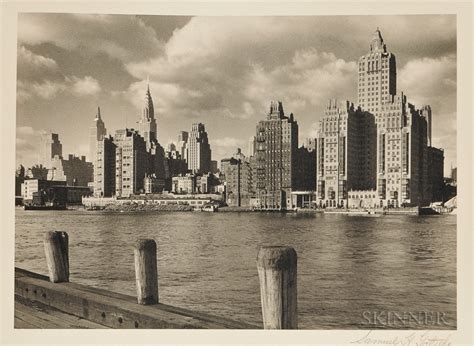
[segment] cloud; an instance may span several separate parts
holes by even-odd
[[[253,101],[254,104],[267,107],[268,101],[275,97],[287,100],[283,107],[297,115],[306,114],[308,109],[313,109],[317,113],[326,100],[333,97],[346,98],[353,94],[356,77],[356,64],[339,59],[333,54],[324,52],[320,53],[314,49],[296,51],[291,63],[280,66],[270,71],[266,71],[260,66],[255,66],[248,84],[244,91],[245,99]]]
[[[140,62],[126,64],[127,70],[134,76],[143,80],[150,73],[152,78],[152,93],[156,96],[157,111],[165,116],[169,115],[178,118],[199,118],[205,121],[220,119],[239,119],[244,120],[262,117],[270,101],[275,98],[287,100],[287,108],[294,112],[306,112],[309,106],[317,107],[335,93],[342,96],[345,90],[352,94],[349,90],[355,86],[355,63],[338,58],[335,54],[318,50],[313,47],[294,48],[299,45],[298,40],[282,40],[285,31],[296,32],[295,36],[301,34],[299,27],[277,18],[203,18],[193,18],[183,29],[177,30],[165,46],[165,55]],[[129,88],[128,99],[140,108],[144,87],[143,82],[135,82]],[[262,32],[261,37],[255,38],[255,32]]]
[[[37,45],[43,43],[51,43],[68,50],[78,50],[91,53],[103,53],[123,61],[131,61],[140,60],[149,55],[153,56],[159,52],[162,47],[162,42],[157,38],[154,30],[146,25],[141,19],[135,16],[127,15],[66,14],[38,13],[23,13],[19,15],[18,36],[19,42],[31,45]]]
[[[17,164],[22,164],[26,167],[30,167],[35,164],[39,162],[39,150],[41,142],[41,136],[44,131],[40,130],[36,130],[29,126],[21,126],[16,128],[16,156]]]
[[[43,83],[39,84],[40,83],[35,83],[32,85],[30,87],[31,92],[44,99],[51,99],[55,97],[58,93],[66,89],[66,85],[64,83],[60,83],[54,82],[48,80]]]
[[[456,57],[453,53],[435,58],[425,57],[408,61],[406,65],[400,70],[398,79],[399,85],[399,89],[406,92],[408,101],[419,107],[424,104],[430,104],[432,109],[433,129],[433,145],[444,148],[447,160],[456,162],[456,138],[457,134],[456,119],[456,93],[457,89],[456,82],[456,70],[457,72]]]
[[[94,95],[100,92],[101,88],[98,81],[94,78],[90,76],[85,76],[81,78],[73,75],[69,76],[63,75],[57,63],[54,59],[35,53],[21,45],[18,47],[17,66],[18,75],[17,88],[17,100],[21,103],[36,97],[47,100],[53,99],[60,93],[67,91],[75,95],[80,96]]]
[[[73,76],[71,81],[72,83],[72,90],[75,94],[80,95],[91,95],[99,93],[101,90],[101,88],[97,80],[93,78],[90,76],[85,76],[83,79]]]
[[[42,82],[27,82],[19,80],[17,84],[17,100],[21,103],[26,101],[34,97],[38,97],[45,100],[50,100],[55,98],[60,93],[68,92],[78,96],[88,96],[96,94],[100,92],[101,88],[97,80],[89,76],[82,78],[72,76],[70,77],[66,77],[61,81],[56,81],[46,80]]]
[[[453,53],[449,55],[436,58],[425,57],[409,61],[400,71],[398,81],[400,90],[406,91],[408,95],[420,104],[427,103],[440,97],[451,96],[456,93],[456,57]]]
[[[231,137],[222,137],[224,138],[211,139],[210,144],[214,160],[217,157],[221,158],[224,157],[229,157],[237,151],[237,148],[243,148],[246,152],[246,141],[243,139]]]
[[[35,54],[23,46],[20,46],[18,50],[18,62],[24,62],[27,64],[36,68],[42,68],[49,69],[53,70],[58,68],[56,61],[50,58]]]
[[[21,45],[17,49],[17,75],[19,80],[27,81],[40,81],[46,79],[57,80],[64,78],[60,71],[57,63],[54,59],[35,53]]]

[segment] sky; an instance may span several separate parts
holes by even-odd
[[[299,142],[316,135],[318,121],[322,117],[328,98],[357,102],[357,60],[368,52],[373,33],[378,26],[389,51],[397,58],[397,92],[404,92],[409,102],[419,108],[425,104],[431,105],[433,116],[433,145],[445,149],[445,175],[456,165],[456,16],[450,15],[256,17],[200,17],[21,13],[18,19],[17,90],[17,162],[28,167],[38,162],[40,134],[45,131],[58,133],[63,146],[63,154],[88,155],[89,133],[98,105],[109,134],[120,128],[136,128],[144,103],[148,77],[158,126],[158,140],[165,148],[169,142],[176,142],[179,130],[190,131],[192,123],[201,122],[206,125],[214,161],[231,156],[239,146],[247,154],[249,138],[254,135],[256,124],[266,116],[271,100],[281,100],[286,114],[293,113],[299,125]]]

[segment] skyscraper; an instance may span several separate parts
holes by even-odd
[[[380,206],[396,207],[422,205],[426,203],[428,190],[427,163],[427,126],[425,118],[420,116],[420,112],[412,105],[408,103],[405,95],[401,93],[400,95],[392,96],[388,102],[382,105],[380,113],[376,115],[377,131],[377,189]]]
[[[144,138],[147,145],[147,149],[151,147],[153,143],[157,141],[157,128],[154,111],[154,107],[152,98],[148,84],[145,99],[145,104],[142,113],[142,115],[138,123],[138,131],[140,135]]]
[[[97,197],[110,197],[115,195],[116,179],[115,181],[116,169],[116,146],[111,136],[107,137],[104,136],[101,140],[97,141],[96,155],[94,169],[94,195]]]
[[[395,55],[388,51],[382,37],[381,33],[377,27],[372,39],[370,46],[370,51],[359,59],[358,92],[358,104],[364,110],[371,112],[375,115],[379,111],[381,104],[388,102],[390,96],[396,95],[396,88],[397,84],[396,63]]]
[[[97,112],[92,125],[90,129],[89,142],[89,160],[94,164],[96,153],[97,146],[97,142],[103,139],[106,134],[106,130],[105,125],[101,117],[100,107],[98,107]]]
[[[165,173],[165,152],[163,147],[159,143],[157,137],[157,126],[155,116],[153,101],[148,83],[145,98],[145,103],[143,108],[142,115],[138,123],[138,133],[145,141],[147,151],[149,155],[149,160],[147,168],[147,173],[155,176],[156,180],[161,180],[158,185],[164,185]]]
[[[194,123],[188,139],[187,146],[187,159],[188,169],[194,173],[206,173],[210,172],[211,166],[211,151],[206,130],[205,129],[205,125],[201,123]]]
[[[41,150],[41,162],[40,162],[43,166],[47,168],[51,168],[52,158],[57,155],[57,156],[62,157],[62,145],[59,139],[59,135],[54,133],[45,133],[40,137],[42,137]]]
[[[298,144],[298,125],[291,112],[289,117],[285,116],[281,102],[272,101],[265,120],[261,120],[257,126],[256,133],[257,150],[256,154],[257,168],[257,180],[256,184],[258,204],[261,209],[286,209],[291,203],[291,192],[296,178],[295,171],[295,167]]]
[[[181,157],[183,160],[187,161],[187,152],[186,147],[188,140],[189,135],[188,132],[184,131],[180,131],[178,135],[177,143],[176,146],[176,150],[180,153]]]
[[[116,184],[116,195],[119,197],[128,197],[133,194],[144,192],[144,179],[150,167],[150,154],[147,150],[144,138],[140,136],[138,132],[128,129],[116,130],[114,141],[116,148],[116,158],[115,162],[116,170],[115,178]]]
[[[420,111],[408,102],[406,96],[402,93],[397,95],[397,76],[395,55],[388,52],[379,29],[377,28],[372,39],[369,52],[359,59],[359,104],[362,109],[374,114],[377,128],[377,197],[379,206],[398,207],[404,205],[420,205],[425,203],[427,191],[427,123],[425,117],[420,116]],[[425,105],[425,111],[431,118],[431,109]]]
[[[329,100],[324,115],[319,124],[317,143],[317,204],[322,207],[347,207],[348,192],[352,189],[375,189],[375,123],[372,115],[354,107],[353,103],[346,101],[338,104],[336,100]]]

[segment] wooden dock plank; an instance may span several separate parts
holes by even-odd
[[[219,316],[215,316],[211,315],[201,312],[197,313],[194,311],[188,309],[165,304],[159,303],[153,306],[165,311],[191,317],[194,316],[199,316],[200,319],[211,322],[216,323],[224,324],[229,326],[229,328],[233,328],[240,323],[242,329],[261,329],[262,326],[252,326],[246,323]],[[65,287],[71,287],[92,293],[102,295],[108,297],[112,297],[116,299],[122,300],[133,304],[137,304],[137,299],[131,296],[115,292],[108,291],[104,289],[81,285],[76,283],[68,282],[69,283],[64,283]]]
[[[65,327],[65,325],[58,324],[56,321],[51,321],[44,318],[44,314],[40,312],[33,309],[29,310],[30,309],[24,309],[21,304],[15,304],[15,316],[19,319],[33,325],[37,328],[42,328],[40,329],[46,328],[59,329],[57,328]]]
[[[15,296],[15,320],[19,319],[19,325],[23,323],[28,325],[29,324],[34,327],[26,327],[29,328],[49,328],[62,329],[66,328],[83,329],[97,329],[108,328],[108,327],[68,314],[56,309],[38,302],[34,302],[23,298],[19,296]],[[23,327],[17,326],[15,323],[15,328],[21,328]]]
[[[15,316],[14,319],[14,328],[17,329],[38,329],[38,327],[32,324],[22,320],[22,319],[17,316]]]
[[[20,274],[15,276],[15,294],[28,300],[35,301],[62,311],[68,314],[83,318],[93,322],[113,328],[173,328],[178,329],[189,328],[200,329],[204,328],[211,329],[222,329],[226,328],[239,329],[259,329],[260,327],[219,317],[194,312],[162,304],[150,305],[146,306],[137,304],[136,299],[132,297],[71,283],[50,283],[46,278],[24,270],[15,270]]]

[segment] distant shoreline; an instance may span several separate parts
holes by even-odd
[[[226,207],[219,207],[215,212],[228,213],[246,213],[250,212],[269,213],[284,213],[307,214],[312,214],[321,213],[329,215],[370,216],[399,215],[425,216],[429,215],[441,215],[439,213],[433,212],[427,208],[419,208],[415,207],[405,208],[395,208],[379,210],[375,213],[362,209],[312,209],[308,208],[293,210],[263,210],[246,207],[224,206]],[[102,208],[87,208],[82,205],[74,205],[68,206],[66,210],[71,211],[82,211],[93,212],[95,211],[117,213],[115,212],[206,212],[189,205],[183,205],[169,204],[165,205],[141,204],[132,203],[130,204],[110,204]],[[456,215],[456,212],[450,213],[440,213],[443,215]]]

